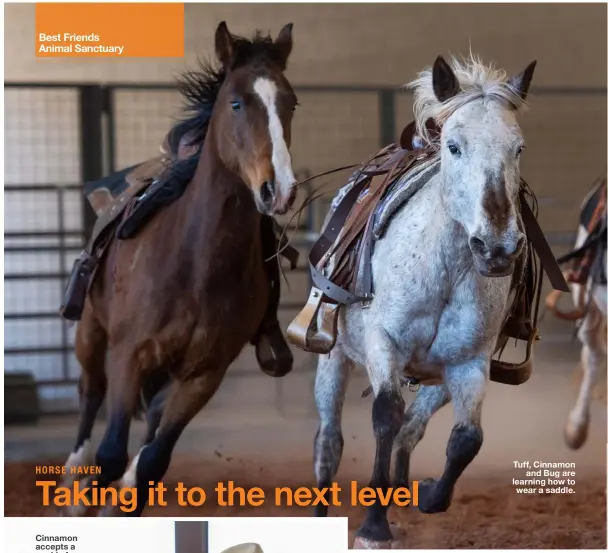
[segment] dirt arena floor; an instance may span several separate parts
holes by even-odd
[[[401,545],[405,548],[428,549],[475,548],[534,548],[585,549],[606,548],[606,516],[605,475],[577,482],[575,495],[536,497],[517,495],[509,485],[511,474],[477,477],[462,478],[449,511],[439,515],[426,515],[407,507],[393,509],[389,518],[404,534]],[[199,486],[210,491],[218,480],[226,479],[228,465],[230,477],[244,488],[261,486],[268,497],[272,496],[274,487],[287,485],[294,487],[314,485],[310,478],[310,465],[291,466],[288,478],[279,467],[260,466],[237,459],[226,461],[207,459],[190,460],[176,459],[166,483],[168,490],[174,489],[179,479],[186,487]],[[34,463],[7,465],[5,473],[5,507],[7,516],[55,516],[54,511],[40,506],[40,495],[34,484]],[[174,500],[168,507],[149,508],[145,516],[190,517],[244,516],[310,516],[311,510],[307,508],[267,507],[232,508],[220,507],[211,496],[208,503],[200,507],[179,507]],[[330,516],[347,516],[352,529],[350,538],[351,546],[354,532],[365,516],[363,507],[334,507]],[[200,474],[204,466],[204,477]]]
[[[550,347],[531,380],[522,387],[508,387],[490,384],[483,415],[485,440],[481,452],[458,483],[450,510],[445,514],[425,515],[410,507],[392,508],[389,518],[396,526],[404,548],[444,549],[449,548],[549,548],[572,549],[606,549],[606,404],[601,401],[594,402],[588,443],[575,453],[565,447],[562,428],[575,396],[570,369],[575,366],[576,352]],[[303,390],[310,385],[310,376],[296,375],[289,384],[226,382],[220,398],[192,423],[181,440],[166,478],[169,506],[148,508],[144,516],[195,517],[232,516],[311,516],[311,508],[266,506],[225,508],[217,505],[213,490],[218,481],[233,480],[237,486],[263,488],[268,498],[273,496],[275,487],[313,486],[311,446],[317,424],[308,399],[302,400]],[[43,421],[38,427],[6,427],[5,432],[5,516],[57,516],[55,509],[40,507],[41,495],[35,484],[35,465],[62,463],[70,449],[75,427],[74,418]],[[374,445],[371,423],[371,401],[359,398],[366,385],[364,378],[354,379],[344,413],[345,450],[338,481],[347,490],[351,479],[365,485],[371,473]],[[511,479],[524,477],[521,470],[514,468],[514,461],[575,462],[575,494],[538,496],[517,494]],[[441,474],[452,415],[447,407],[430,422],[425,438],[412,457],[412,478],[420,479]],[[187,487],[200,486],[208,492],[208,501],[200,507],[178,507],[173,491],[179,480]],[[343,506],[330,509],[330,516],[348,516],[351,538],[365,515],[362,507]],[[131,451],[136,451],[144,429],[141,423],[133,424]],[[238,399],[245,394],[249,401],[246,409]],[[98,439],[104,431],[100,424],[94,432]],[[279,387],[281,403],[276,402]]]

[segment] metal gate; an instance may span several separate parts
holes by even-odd
[[[5,359],[5,373],[32,372],[37,380],[40,398],[45,411],[75,409],[74,384],[78,375],[78,369],[72,352],[73,328],[59,318],[57,311],[73,259],[83,247],[85,232],[80,184],[87,175],[82,126],[86,119],[81,112],[86,99],[83,87],[67,85],[19,85],[5,84]]]

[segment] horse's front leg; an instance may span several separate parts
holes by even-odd
[[[403,422],[405,402],[402,397],[399,375],[408,362],[390,337],[382,327],[376,327],[367,332],[366,339],[367,361],[367,369],[374,393],[372,412],[373,429],[376,441],[376,452],[372,476],[369,486],[374,489],[381,489],[386,497],[390,482],[390,472],[391,458],[394,442]],[[366,519],[357,533],[356,547],[372,549],[391,549],[393,536],[387,518],[388,505],[382,505],[377,499],[367,510]]]
[[[92,500],[92,488],[96,485],[100,488],[106,488],[120,478],[128,464],[128,443],[131,421],[136,408],[140,384],[140,368],[136,360],[119,345],[109,350],[108,364],[108,389],[109,411],[107,427],[96,454],[95,463],[100,468],[101,474],[86,477],[82,482],[82,488],[91,488],[86,497]],[[84,516],[91,508],[83,503],[74,504],[66,514],[73,516]]]
[[[484,398],[489,372],[489,357],[483,356],[465,364],[447,367],[444,376],[446,388],[452,399],[455,416],[455,421],[446,450],[447,457],[443,473],[439,480],[427,479],[419,483],[418,506],[423,513],[444,512],[449,508],[455,484],[465,469],[477,455],[482,445],[483,435],[480,420],[482,403]]]
[[[414,449],[423,437],[428,423],[434,414],[441,408],[449,402],[449,395],[446,388],[443,384],[430,386],[422,385],[413,402],[406,411],[402,427],[395,441],[394,451],[395,455],[394,460],[395,464],[393,482],[395,487],[405,487],[410,489],[410,458]]]
[[[140,516],[148,503],[150,485],[160,482],[168,469],[174,448],[183,431],[192,419],[206,404],[216,392],[227,370],[227,366],[216,368],[210,368],[206,370],[202,367],[197,367],[188,372],[198,375],[186,380],[175,380],[168,389],[161,420],[152,440],[141,448],[120,481],[119,488],[135,488],[137,492],[137,500],[126,513],[119,512],[117,508],[105,509],[101,514],[105,516],[125,515],[130,516]]]
[[[315,381],[315,399],[320,421],[314,444],[314,469],[318,488],[325,488],[330,487],[338,470],[342,456],[344,442],[341,427],[341,418],[345,395],[349,377],[352,370],[352,362],[345,357],[339,346],[335,346],[330,355],[320,356]],[[315,508],[315,516],[322,517],[327,516],[328,510],[327,505],[317,504]]]

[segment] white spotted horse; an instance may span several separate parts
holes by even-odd
[[[320,353],[314,390],[320,421],[314,444],[314,468],[318,487],[329,487],[338,472],[344,445],[340,421],[351,370],[360,365],[366,369],[373,394],[372,419],[376,448],[370,487],[386,491],[391,484],[391,455],[395,455],[393,481],[396,486],[410,486],[410,456],[434,413],[451,401],[456,419],[447,445],[445,467],[441,478],[419,482],[418,507],[424,513],[442,512],[449,508],[455,483],[480,450],[483,440],[481,413],[488,379],[510,384],[523,384],[531,374],[530,348],[536,337],[536,318],[540,280],[531,246],[541,259],[554,287],[568,290],[526,198],[535,198],[519,174],[519,162],[526,143],[516,118],[526,101],[536,62],[531,63],[523,72],[511,78],[473,57],[448,63],[439,56],[432,67],[424,70],[413,83],[415,124],[405,129],[399,146],[388,146],[363,165],[336,197],[319,238],[309,256],[313,287],[306,306],[288,328],[288,339],[304,350]],[[367,508],[367,516],[357,532],[356,548],[390,549],[393,536],[387,518],[388,507],[377,500]],[[492,358],[512,336],[527,341],[526,362],[515,366]],[[420,390],[407,410],[400,390],[404,382]],[[315,514],[326,517],[328,508],[319,506]]]

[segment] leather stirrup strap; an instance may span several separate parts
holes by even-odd
[[[360,291],[370,302],[373,296],[373,287],[371,263],[371,258],[373,250],[373,234],[374,214],[370,213],[362,238],[362,243],[360,251],[362,262],[356,261],[356,267],[362,267]],[[396,163],[391,167],[386,179],[382,184],[381,189],[380,196],[383,195],[388,185],[408,170],[414,162],[415,158],[412,155],[405,165],[404,164],[397,173],[396,169],[399,165],[405,159],[409,152],[401,151]]]
[[[336,285],[323,275],[317,267],[332,247],[340,234],[347,219],[360,194],[371,178],[363,173],[371,162],[390,150],[391,146],[384,148],[365,163],[357,176],[354,184],[339,204],[327,223],[323,232],[309,253],[309,265],[313,286],[305,306],[290,324],[286,333],[289,341],[305,351],[321,354],[325,354],[332,350],[337,338],[337,315],[341,304],[350,304],[365,300]],[[326,305],[327,309],[322,318],[321,325],[315,336],[311,338],[310,331],[314,320],[318,315],[325,298],[329,298],[333,306]]]

